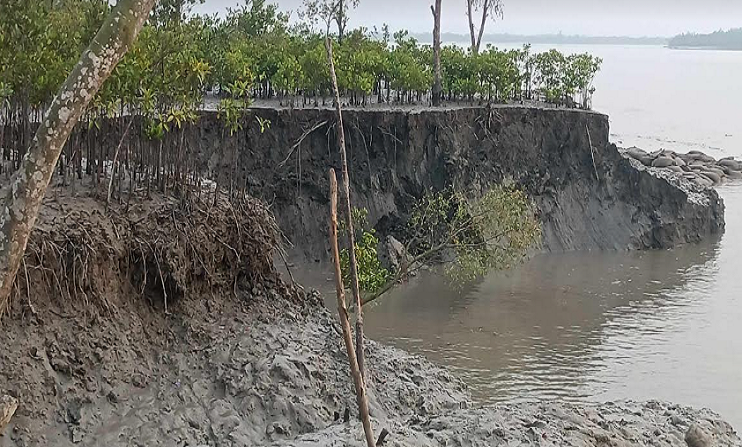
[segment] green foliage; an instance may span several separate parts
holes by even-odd
[[[234,135],[238,131],[243,129],[242,121],[247,109],[247,102],[237,99],[227,98],[220,101],[218,107],[218,115],[230,132],[230,135]]]
[[[570,105],[574,100],[575,94],[580,93],[580,102],[584,108],[588,108],[594,90],[592,82],[602,63],[602,59],[594,57],[588,54],[582,54],[566,56],[555,50],[550,51],[536,55],[533,60],[536,88],[543,96],[547,102]]]
[[[288,16],[266,0],[245,0],[241,6],[229,10],[225,19],[187,14],[198,0],[167,0],[161,2],[133,48],[121,63],[92,106],[91,114],[98,116],[110,115],[116,109],[140,107],[137,99],[146,90],[154,96],[155,104],[142,113],[152,118],[172,107],[198,106],[205,93],[213,86],[232,98],[288,96],[323,97],[329,92],[329,75],[322,36],[303,29],[289,29]],[[28,100],[31,106],[43,106],[61,83],[81,50],[93,36],[109,7],[105,0],[61,0],[53,2],[32,2],[9,0],[0,5],[0,70],[5,88],[14,94],[7,100]],[[581,95],[581,105],[586,107],[593,91],[591,83],[601,61],[588,55],[565,56],[555,50],[535,56],[529,56],[529,49],[504,51],[491,47],[477,54],[451,45],[442,49],[443,86],[449,100],[483,100],[501,102],[529,98],[531,90],[547,101],[562,104],[575,95]],[[334,49],[341,91],[355,104],[366,103],[373,93],[391,100],[391,90],[398,102],[415,102],[427,95],[432,83],[431,48],[420,44],[404,32],[395,32],[392,43],[386,27],[383,38],[363,28],[348,33],[343,43]],[[315,2],[307,6],[327,12],[335,2]],[[234,88],[239,82],[242,86],[238,95]]]
[[[3,0],[0,4],[0,76],[7,88],[15,94],[22,95],[14,100],[24,101],[31,107],[38,107],[49,101],[52,96],[65,79],[68,73],[103,21],[109,9],[108,3],[104,0],[61,0],[50,2],[19,0]]]
[[[381,289],[388,281],[391,275],[388,270],[383,267],[379,258],[377,250],[379,242],[374,229],[363,231],[360,238],[356,240],[355,247],[355,253],[358,269],[359,288],[365,292],[374,293]],[[349,253],[347,249],[343,249],[340,254],[340,263],[344,284],[350,285],[350,268]]]
[[[359,287],[363,292],[374,293],[380,290],[389,280],[391,276],[390,272],[382,266],[377,250],[379,242],[374,229],[369,227],[367,216],[369,212],[364,208],[353,208],[352,213],[355,232],[355,253],[358,270]],[[342,276],[345,285],[350,285],[350,262],[348,249],[342,249],[340,255],[340,261]],[[339,223],[339,232],[342,236],[347,237],[347,227],[344,220]]]
[[[468,199],[461,193],[449,190],[426,195],[412,212],[408,225],[409,239],[408,246],[412,255],[422,262],[438,259],[443,255],[453,254],[454,261],[445,269],[454,283],[461,285],[480,277],[491,270],[508,268],[524,257],[528,249],[540,239],[540,226],[534,215],[531,203],[524,192],[509,186],[496,186],[477,199]]]
[[[146,118],[151,135],[167,133],[173,109],[188,116],[199,109],[206,94],[219,91],[220,97],[243,102],[224,103],[220,108],[234,132],[238,109],[252,99],[304,97],[305,102],[329,95],[330,87],[323,34],[304,26],[290,26],[289,17],[268,0],[243,0],[223,18],[191,14],[192,7],[203,0],[161,0],[138,39],[91,104],[85,119],[92,125],[100,117],[133,112]],[[0,2],[0,100],[24,121],[31,112],[41,113],[97,30],[110,8],[108,0],[65,0],[43,1],[7,0]],[[490,46],[477,54],[451,45],[442,49],[441,59],[446,100],[455,101],[504,102],[535,98],[558,104],[588,106],[594,89],[592,81],[602,61],[587,54],[566,56],[554,50],[533,56],[528,48],[504,51]],[[427,101],[433,81],[431,46],[421,45],[403,30],[391,35],[387,26],[379,33],[362,28],[345,33],[342,43],[335,43],[334,53],[341,93],[352,104],[366,104],[374,95],[381,101],[408,103]],[[336,0],[312,1],[305,2],[307,15],[326,15],[344,31],[348,10],[358,2],[346,0],[341,11]]]
[[[540,225],[534,214],[532,204],[525,193],[511,185],[495,186],[480,197],[469,198],[451,189],[425,195],[411,213],[406,226],[405,239],[408,259],[400,267],[400,271],[390,272],[381,265],[377,251],[379,241],[373,229],[368,229],[367,212],[364,208],[353,210],[354,222],[358,224],[355,250],[358,263],[359,284],[367,294],[367,300],[372,300],[389,289],[390,285],[427,264],[447,261],[446,274],[455,285],[462,286],[493,270],[509,268],[523,259],[529,249],[539,241],[541,234]],[[341,250],[341,269],[345,283],[349,284],[349,262],[347,250]],[[346,233],[343,225],[340,232]]]

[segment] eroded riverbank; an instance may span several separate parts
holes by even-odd
[[[0,441],[1,447],[169,445],[182,446],[321,445],[358,445],[362,437],[344,351],[334,315],[324,308],[319,297],[285,285],[266,262],[266,252],[274,248],[268,236],[271,223],[257,202],[229,213],[202,213],[199,201],[184,207],[169,199],[134,206],[129,214],[118,208],[107,214],[101,201],[56,190],[46,202],[32,247],[44,242],[66,247],[74,259],[87,252],[95,262],[73,271],[31,250],[26,256],[31,279],[14,295],[10,313],[0,324],[0,390],[21,402]],[[390,446],[487,445],[498,443],[545,445],[620,443],[639,446],[651,441],[681,447],[688,431],[722,446],[741,445],[731,426],[712,412],[656,402],[591,405],[561,404],[480,406],[472,399],[467,385],[451,372],[421,357],[381,343],[368,342],[367,362],[370,404],[377,434],[383,427],[391,431]],[[163,246],[157,251],[138,251],[161,240],[161,231],[183,241],[207,226],[214,232],[202,233],[199,248],[215,255],[198,263],[182,263]],[[51,272],[61,268],[85,294],[59,295]],[[251,244],[253,256],[240,262],[232,258],[223,242]],[[159,281],[142,288],[142,268]],[[142,264],[142,256],[168,255]],[[183,277],[191,278],[187,290],[179,289]],[[347,409],[349,422],[341,421]]]
[[[556,253],[539,255],[512,271],[495,273],[464,291],[449,286],[443,278],[432,276],[416,280],[380,302],[366,314],[368,335],[412,352],[420,353],[435,362],[446,365],[469,384],[476,401],[493,403],[556,400],[583,403],[627,398],[641,400],[658,398],[718,411],[736,426],[742,425],[742,414],[737,403],[742,391],[738,378],[738,359],[742,358],[742,346],[735,341],[742,337],[738,323],[742,317],[739,304],[742,288],[739,281],[742,217],[742,185],[731,183],[718,189],[727,204],[727,221],[730,228],[722,237],[669,250],[630,252]]]

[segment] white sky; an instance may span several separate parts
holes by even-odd
[[[603,36],[615,35],[638,36],[670,36],[687,31],[706,32],[742,26],[742,0],[505,0],[505,19],[494,24],[489,23],[486,32],[502,32],[518,34],[535,34],[558,33]],[[361,0],[359,8],[351,13],[351,27],[362,26],[373,27],[388,23],[392,29],[407,29],[413,32],[426,32],[432,30],[432,20],[430,10],[431,0]],[[468,29],[465,14],[465,0],[443,0],[444,14],[442,20],[442,28],[444,32],[466,33]],[[206,0],[205,4],[198,7],[197,12],[224,12],[226,8],[235,6],[245,0]],[[303,0],[273,0],[281,10],[295,10],[301,6]]]

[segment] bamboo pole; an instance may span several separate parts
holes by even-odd
[[[329,170],[331,204],[330,209],[330,233],[332,250],[334,262],[336,293],[337,293],[338,311],[343,333],[343,337],[349,361],[351,373],[354,381],[358,406],[368,446],[375,447],[374,437],[370,421],[368,402],[365,386],[353,344],[350,324],[340,264],[340,259],[337,230],[338,225],[337,212],[337,182],[334,169]]]
[[[346,226],[348,231],[350,271],[351,279],[351,289],[356,307],[356,354],[361,374],[365,378],[363,341],[364,337],[363,324],[363,304],[361,300],[355,251],[355,238],[349,189],[349,176],[345,140],[339,91],[333,58],[331,41],[329,36],[326,40],[327,54],[334,94],[335,106],[338,123],[338,142],[341,158],[343,181],[342,189]]]

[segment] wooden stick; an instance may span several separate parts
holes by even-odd
[[[340,101],[339,91],[332,53],[332,44],[329,36],[326,40],[326,46],[331,78],[334,92],[336,113],[338,122],[338,142],[341,158],[343,181],[343,201],[349,245],[349,258],[351,281],[351,288],[356,306],[356,354],[362,377],[365,377],[363,342],[364,338],[363,327],[363,306],[361,297],[358,277],[357,262],[355,254],[355,238],[349,189],[349,176],[344,131]]]
[[[112,188],[114,173],[120,150],[129,131],[134,120],[134,118],[132,115],[124,132],[121,137],[120,141],[117,147],[111,169],[111,176],[109,182],[107,193],[106,204],[106,212],[108,210],[110,203],[112,192]],[[120,173],[120,167],[119,170]]]
[[[353,342],[342,277],[337,231],[338,222],[337,215],[337,181],[334,169],[329,170],[331,203],[330,210],[330,235],[334,264],[338,311],[342,329],[344,341],[349,361],[351,373],[354,381],[358,406],[367,441],[368,447],[374,447],[375,443],[369,415],[368,403],[364,381],[359,367]]]
[[[594,155],[594,149],[591,138],[588,125],[586,123],[586,129],[591,152],[592,162],[594,169],[596,180],[599,180],[599,178]]]

